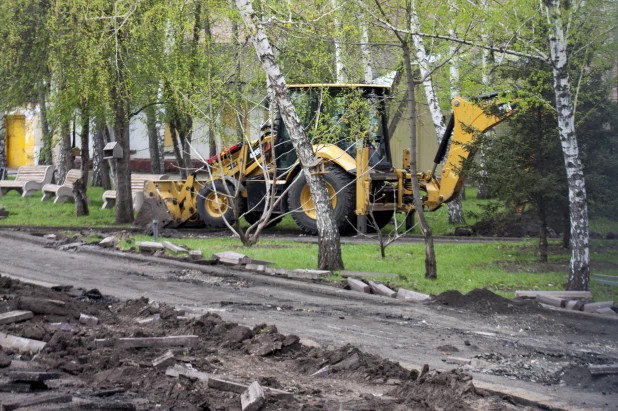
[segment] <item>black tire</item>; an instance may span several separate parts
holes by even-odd
[[[244,219],[251,225],[257,222],[260,218],[262,214],[262,212],[249,212],[244,215]],[[271,213],[271,221],[267,224],[265,228],[271,228],[275,226],[281,222],[282,221],[282,217],[278,214]]]
[[[324,174],[325,182],[337,193],[335,206],[333,211],[336,224],[341,234],[352,231],[356,224],[355,204],[356,202],[356,189],[353,176],[352,176],[339,167],[334,165],[329,165],[325,167],[326,173]],[[298,210],[291,213],[292,217],[298,226],[307,234],[314,235],[318,233],[316,220],[311,211],[304,211],[301,195],[307,195],[308,185],[307,185],[305,177],[301,174],[295,181],[288,194],[288,204],[289,210]]]
[[[378,212],[374,212],[374,217],[379,229],[384,228],[392,219],[394,215],[392,211],[382,211]],[[369,225],[373,223],[370,216],[367,216],[368,222],[367,229],[371,232],[376,232],[377,230],[372,226]]]
[[[229,183],[222,180],[215,180],[214,182],[208,183],[200,189],[196,204],[197,210],[201,219],[206,227],[213,228],[227,228],[226,221],[232,226],[235,221],[235,214],[236,198],[234,197],[235,191],[234,187]]]

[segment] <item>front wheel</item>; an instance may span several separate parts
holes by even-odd
[[[356,188],[352,176],[339,167],[334,165],[327,165],[324,177],[327,190],[331,198],[331,201],[335,223],[341,234],[352,230],[356,223],[355,204]],[[288,194],[288,206],[294,220],[299,227],[307,234],[314,235],[318,234],[317,225],[317,217],[314,203],[312,198],[310,189],[305,177],[301,174],[293,183]]]
[[[235,189],[231,184],[222,180],[215,180],[214,182],[210,182],[200,189],[196,203],[197,210],[201,219],[207,228],[227,228],[226,220],[231,226],[236,222],[235,211],[237,202],[235,196]]]

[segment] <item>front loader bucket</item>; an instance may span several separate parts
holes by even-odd
[[[152,198],[146,198],[139,211],[134,221],[134,226],[143,227],[147,227],[151,225],[153,220],[158,220],[160,229],[171,223],[173,219],[164,201],[160,199]]]

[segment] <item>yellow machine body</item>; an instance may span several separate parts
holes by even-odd
[[[246,182],[266,183],[265,178],[269,178],[268,186],[288,187],[299,174],[300,165],[297,160],[285,173],[277,174],[274,159],[275,150],[270,144],[277,144],[276,137],[267,132],[259,139],[246,144],[235,145],[209,160],[209,176],[199,181],[194,173],[185,181],[149,181],[145,187],[145,202],[151,202],[139,220],[146,223],[154,214],[155,202],[166,209],[167,217],[162,219],[171,227],[188,226],[198,226],[203,223],[198,212],[200,195],[202,199],[202,207],[220,212],[213,213],[213,218],[224,215],[231,203],[228,197],[235,197],[237,201],[251,201],[252,191],[246,188]],[[323,159],[316,172],[328,174],[334,170],[343,170],[334,174],[356,181],[347,184],[353,188],[355,203],[352,214],[365,218],[371,213],[382,215],[382,225],[387,223],[394,213],[407,213],[414,211],[410,167],[411,154],[407,149],[403,151],[403,167],[377,170],[370,165],[370,148],[366,146],[355,150],[355,156],[335,144],[314,144],[314,150],[317,157]],[[453,124],[444,139],[451,137],[450,148],[439,178],[430,171],[416,174],[421,190],[423,205],[429,212],[456,198],[463,185],[463,177],[459,172],[464,160],[474,153],[469,152],[470,145],[477,137],[513,114],[516,110],[506,102],[501,102],[494,98],[474,103],[459,97],[451,101],[453,113]],[[298,210],[315,220],[315,213],[307,186],[299,191],[301,205]],[[315,88],[324,87],[374,87],[366,85],[308,85],[295,87]],[[340,201],[333,187],[338,182],[331,179],[327,184],[333,196],[333,208]],[[206,199],[205,187],[215,187],[218,180],[221,193],[215,192]],[[208,201],[217,201],[214,208]],[[359,230],[364,230],[359,223]]]

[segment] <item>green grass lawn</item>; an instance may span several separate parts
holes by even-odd
[[[90,201],[89,208],[90,216],[75,217],[75,205],[72,201],[54,205],[52,201],[41,202],[42,191],[37,191],[32,197],[22,198],[17,191],[11,191],[0,199],[0,206],[5,206],[9,213],[10,217],[0,220],[0,225],[21,226],[62,227],[107,227],[114,226],[115,214],[115,209],[101,209],[103,203],[102,196],[104,190],[101,187],[88,187],[87,194]]]
[[[394,244],[388,248],[386,258],[381,259],[378,245],[356,245],[342,244],[342,253],[346,270],[398,274],[398,279],[381,278],[394,287],[404,287],[425,293],[436,294],[451,289],[457,289],[464,293],[476,288],[487,288],[506,297],[512,297],[517,289],[564,290],[567,282],[569,252],[559,250],[559,244],[552,244],[552,249],[557,254],[552,254],[548,265],[537,264],[538,254],[535,241],[529,240],[516,243],[460,244],[439,244],[435,246],[438,268],[438,280],[428,280],[424,278],[424,244]],[[237,251],[254,258],[275,261],[275,267],[292,269],[301,268],[317,268],[317,245],[287,241],[275,241],[265,240],[250,248],[244,247],[236,239],[169,239],[175,243],[183,244],[193,249],[200,249],[206,258],[219,251]],[[593,269],[593,273],[618,276],[618,241],[602,240],[591,243],[593,262],[606,261],[602,269]],[[591,290],[597,300],[618,299],[618,288],[591,282]],[[136,241],[147,241],[153,238],[144,236],[135,236]],[[342,279],[336,274],[332,280]]]

